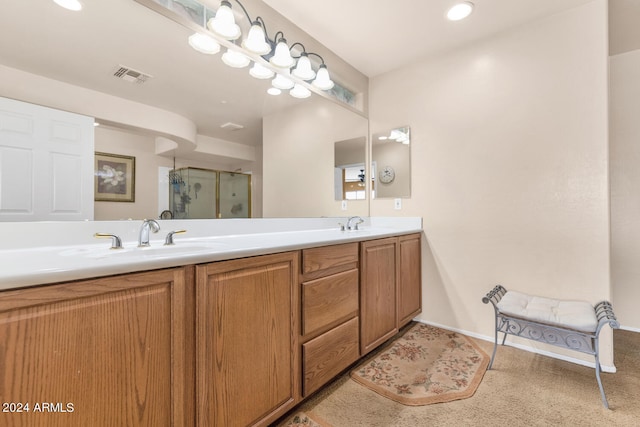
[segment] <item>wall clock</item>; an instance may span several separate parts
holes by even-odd
[[[394,169],[390,166],[384,166],[379,173],[379,178],[381,183],[388,184],[392,182],[395,178],[395,173]]]

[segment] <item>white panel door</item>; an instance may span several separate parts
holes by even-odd
[[[0,97],[0,221],[69,220],[93,220],[93,183],[94,135],[93,118]]]

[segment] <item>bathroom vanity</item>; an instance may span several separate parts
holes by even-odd
[[[234,222],[222,226],[233,232],[213,238],[208,222],[188,222],[195,235],[192,240],[176,238],[176,245],[165,249],[160,242],[151,241],[153,251],[126,246],[133,236],[122,227],[124,252],[84,241],[72,245],[17,249],[20,257],[34,251],[30,269],[18,281],[16,267],[8,267],[6,276],[0,276],[0,394],[3,402],[13,402],[12,411],[0,415],[12,425],[124,425],[229,426],[268,425],[394,334],[421,311],[421,220],[366,219],[360,231],[339,231],[334,219],[320,219],[309,228],[309,220],[264,220],[269,232],[257,230],[254,222]],[[53,276],[67,279],[46,282],[46,270],[64,255],[72,252],[79,268],[59,268]],[[33,412],[35,403],[58,410]],[[163,230],[183,223],[159,221]],[[126,227],[115,223],[92,224],[98,226]],[[109,268],[117,274],[103,274]]]

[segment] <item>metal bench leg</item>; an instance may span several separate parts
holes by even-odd
[[[493,361],[494,363],[497,348],[498,344],[498,334],[504,321],[504,320],[500,321],[500,317],[496,312],[495,323],[495,329],[494,346],[490,362],[487,369],[489,370],[492,369]],[[506,338],[507,334],[503,332],[503,336],[502,345],[504,345]]]
[[[492,367],[495,357],[498,344],[498,331],[497,326],[496,324],[495,335],[494,346],[492,355],[487,369],[491,371]],[[497,318],[496,321],[497,323]]]
[[[597,382],[599,387],[604,407],[607,409],[609,408],[608,402],[606,398],[600,376],[601,368],[599,360],[599,356],[598,352],[599,352],[598,340],[596,338],[595,343],[595,369]]]

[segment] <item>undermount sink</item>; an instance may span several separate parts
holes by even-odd
[[[107,247],[102,247],[98,248],[94,247],[74,248],[65,250],[59,253],[62,256],[91,258],[92,259],[130,257],[169,257],[193,254],[205,253],[219,250],[227,246],[223,243],[209,243],[205,244],[177,245],[168,245],[144,247],[127,247],[120,249],[111,249]]]

